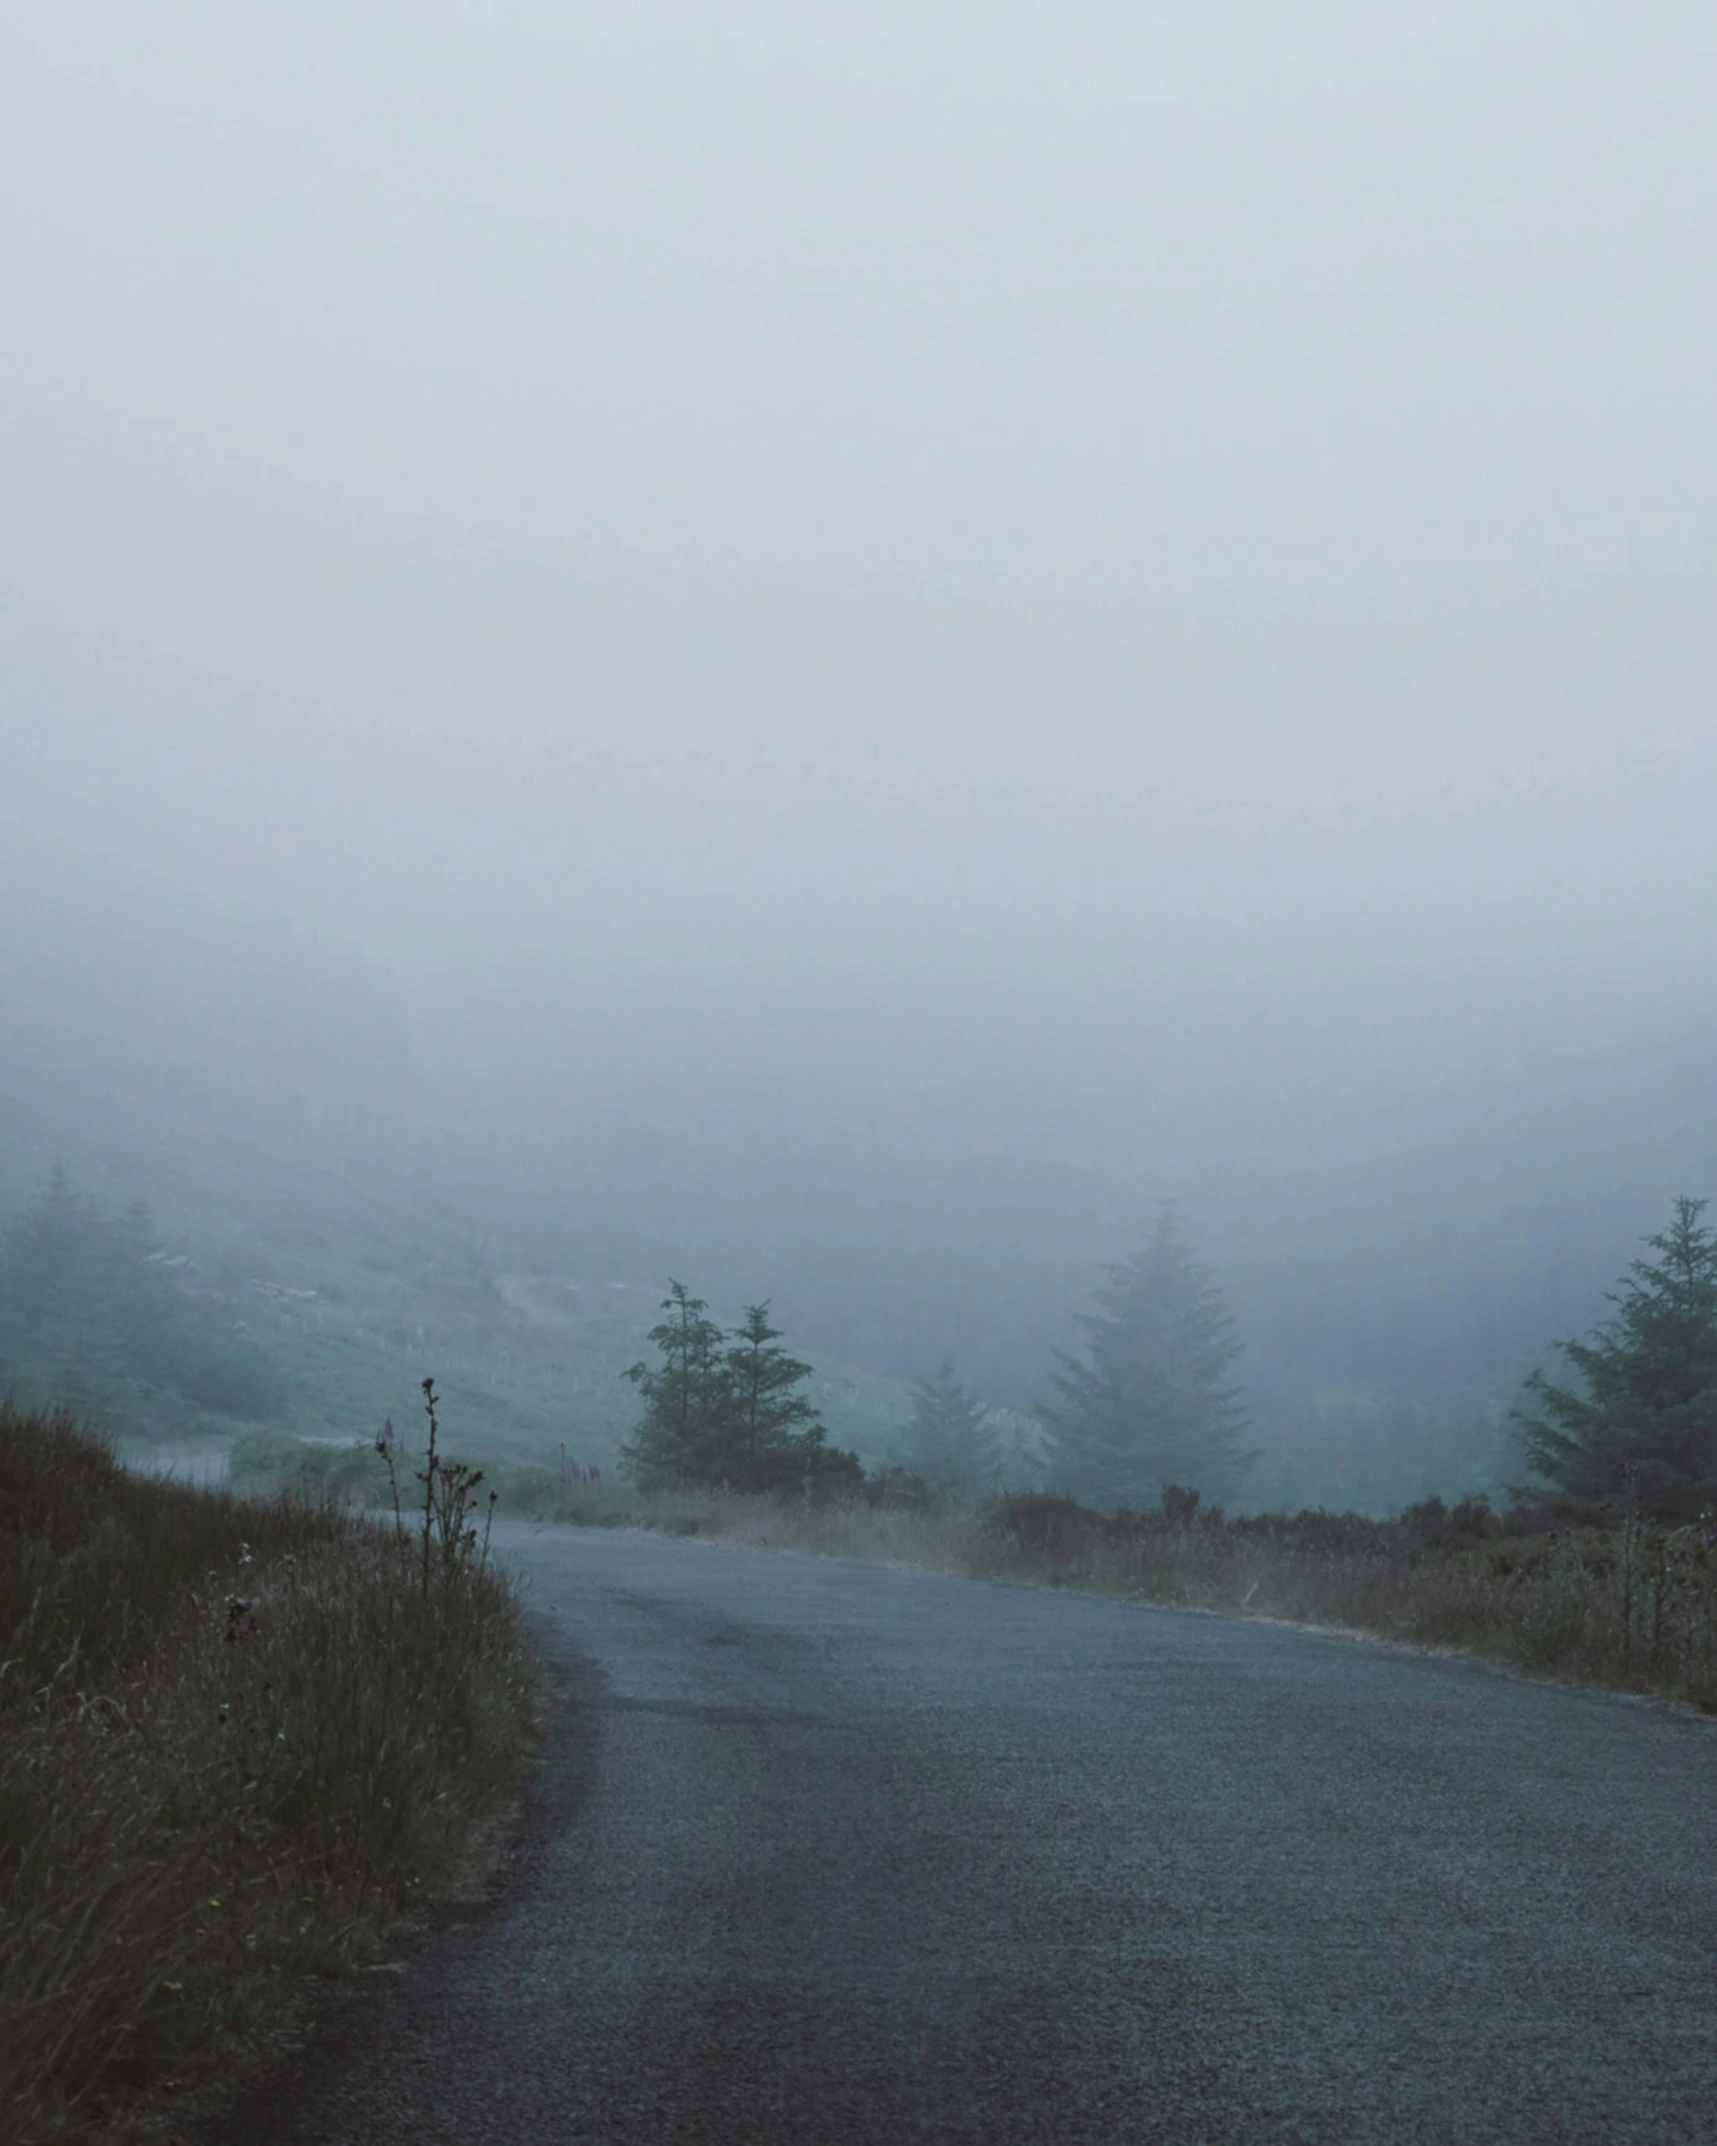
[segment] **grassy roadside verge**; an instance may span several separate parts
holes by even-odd
[[[244,1500],[127,1473],[70,1421],[0,1406],[0,2012],[0,2134],[20,2146],[118,2135],[139,2094],[205,2074],[234,2034],[282,2017],[306,1977],[361,1966],[393,1919],[453,1869],[473,1818],[506,1795],[534,1729],[535,1673],[506,1582],[465,1537],[437,1531],[429,1558],[416,1539],[300,1503]]]
[[[539,1514],[581,1525],[632,1525],[707,1539],[919,1567],[990,1580],[1086,1590],[1150,1603],[1294,1622],[1483,1656],[1535,1675],[1676,1699],[1717,1713],[1717,1529],[1709,1521],[1676,1529],[1570,1509],[1527,1509],[1496,1515],[1479,1500],[1450,1508],[1433,1499],[1390,1521],[1317,1510],[1231,1518],[1200,1508],[1194,1494],[1170,1491],[1160,1512],[1109,1516],[1039,1493],[942,1508],[850,1501],[820,1505],[699,1490],[642,1495],[615,1484],[560,1486],[541,1482],[532,1493]],[[500,1509],[521,1510],[516,1487]]]
[[[1225,1614],[1271,1618],[1482,1656],[1540,1676],[1669,1698],[1717,1712],[1717,1515],[1681,1528],[1569,1505],[1517,1506],[1499,1514],[1480,1501],[1426,1501],[1389,1520],[1317,1509],[1226,1518],[1184,1491],[1167,1491],[1159,1511],[1108,1516],[1042,1492],[938,1503],[908,1478],[881,1476],[860,1496],[817,1503],[699,1488],[643,1493],[613,1477],[590,1481],[588,1471],[498,1464],[486,1470],[503,1514],[598,1526],[634,1526],[705,1539],[911,1566],[1012,1583],[1072,1588]],[[320,1493],[378,1501],[386,1485],[373,1451],[355,1447],[298,1458],[299,1480]]]

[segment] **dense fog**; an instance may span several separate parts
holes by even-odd
[[[1507,1409],[1549,1342],[1581,1331],[1677,1194],[1717,1192],[1710,801],[1717,772],[1709,531],[1713,21],[1693,6],[1074,10],[536,7],[443,5],[224,14],[185,4],[88,28],[49,10],[4,32],[0,555],[0,1222],[24,1213],[56,1168],[112,1215],[142,1197],[185,1289],[280,1369],[279,1423],[356,1433],[438,1348],[468,1363],[470,1437],[520,1351],[541,1357],[507,1438],[609,1450],[626,1404],[614,1375],[672,1275],[732,1314],[766,1298],[796,1344],[873,1409],[848,1435],[885,1453],[890,1386],[952,1358],[980,1396],[1027,1419],[1104,1266],[1142,1244],[1167,1199],[1229,1297],[1259,1460],[1253,1495],[1370,1506],[1518,1479]],[[531,1322],[545,1277],[616,1327],[576,1382]],[[309,1310],[348,1304],[352,1356],[292,1369]],[[215,1436],[222,1408],[193,1396],[150,1435]]]
[[[740,985],[585,982],[550,972],[407,987],[375,966],[261,920],[90,905],[72,929],[14,879],[9,896],[45,919],[28,959],[8,949],[2,1192],[16,1211],[58,1162],[115,1212],[141,1193],[168,1236],[208,1266],[220,1244],[236,1284],[266,1272],[269,1243],[298,1241],[312,1287],[382,1233],[425,1302],[420,1355],[440,1339],[428,1277],[452,1243],[485,1279],[545,1275],[616,1293],[639,1330],[669,1274],[688,1278],[727,1311],[764,1297],[811,1356],[906,1380],[951,1355],[983,1398],[1029,1412],[1103,1265],[1135,1248],[1168,1198],[1227,1289],[1247,1348],[1241,1368],[1260,1444],[1308,1458],[1307,1489],[1326,1500],[1380,1504],[1424,1488],[1495,1487],[1521,1474],[1502,1415],[1549,1340],[1589,1327],[1617,1275],[1676,1195],[1717,1178],[1709,1100],[1716,1043],[1696,968],[1615,979],[1595,1006],[1589,983],[1387,971],[1295,990],[1059,987],[1052,981],[796,978]],[[508,1320],[497,1297],[485,1346],[501,1352]]]

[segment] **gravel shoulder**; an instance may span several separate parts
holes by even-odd
[[[508,1524],[495,1537],[525,1587],[564,1693],[491,1900],[444,1911],[391,1973],[335,1996],[296,2055],[230,2108],[208,2146],[414,2146],[655,2141],[1489,2141],[1717,2141],[1717,1735],[1707,1723],[1633,1701],[1509,1679],[1474,1663],[1112,1601],[642,1535]]]

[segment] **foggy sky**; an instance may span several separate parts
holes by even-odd
[[[263,4],[17,7],[0,31],[0,804],[13,852],[61,875],[273,910],[395,965],[797,976],[814,969],[1025,972],[1099,995],[1118,976],[1222,972],[1250,986],[1399,960],[1612,974],[1698,946],[1712,902],[1714,337],[1717,15],[1697,4],[924,5]]]

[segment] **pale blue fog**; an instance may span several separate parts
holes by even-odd
[[[763,1298],[829,1381],[831,1423],[868,1463],[885,1461],[904,1387],[951,1355],[976,1395],[1028,1423],[1078,1307],[1171,1198],[1236,1313],[1256,1463],[1241,1500],[1392,1506],[1520,1478],[1506,1411],[1550,1341],[1582,1330],[1675,1196],[1717,1190],[1711,919],[1714,21],[1696,6],[697,7],[19,8],[0,35],[0,804],[5,820],[0,1205],[21,1213],[56,1164],[110,1210],[140,1195],[208,1290],[313,1289],[351,1321],[349,1389],[296,1329],[260,1333],[277,1432],[362,1436],[405,1355],[441,1347],[504,1448],[612,1456],[633,1399],[616,1375],[672,1274],[732,1315]],[[544,1277],[630,1309],[575,1379],[519,1308]],[[163,1395],[137,1430],[214,1450],[246,1416]]]
[[[1717,2135],[1717,1209],[1717,7],[1683,0],[11,0],[0,42],[0,2136],[40,2146],[1681,2146]]]

